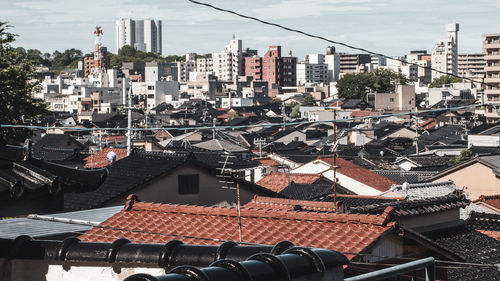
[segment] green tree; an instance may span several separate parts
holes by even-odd
[[[304,106],[316,106],[316,102],[312,96],[306,96],[302,102],[301,105]]]
[[[471,151],[468,149],[463,149],[460,153],[452,162],[455,164],[457,164],[470,159],[472,156],[472,151]]]
[[[292,105],[292,110],[290,116],[295,118],[298,117],[299,117],[300,113],[300,104],[296,103],[293,107]]]
[[[395,87],[397,84],[406,85],[408,81],[407,77],[401,73],[399,73],[389,69],[377,69],[367,74],[362,73],[358,74],[347,74],[338,81],[336,86],[338,91],[339,98],[356,99],[366,99],[366,95],[369,91],[379,93],[390,93],[395,91]]]
[[[271,100],[268,102],[273,103],[281,103],[282,102],[281,99],[277,98]]]
[[[41,100],[32,98],[31,93],[38,84],[30,81],[33,70],[33,64],[26,58],[26,54],[21,53],[10,45],[15,39],[15,35],[6,31],[10,26],[3,22],[0,22],[0,124],[10,124],[17,125],[26,123],[29,121],[33,122],[42,114],[47,113],[46,104]],[[17,143],[23,141],[28,135],[28,131],[24,130],[9,128],[2,128],[2,133],[4,140],[8,143]]]
[[[437,78],[433,80],[429,86],[429,88],[440,88],[444,85],[454,83],[461,82],[464,80],[462,79],[457,77],[445,75]]]
[[[366,74],[345,74],[342,78],[338,80],[336,86],[338,91],[338,95],[340,98],[353,99],[365,99],[367,91],[369,84],[370,77]]]
[[[399,84],[402,85],[407,85],[408,81],[407,77],[401,73],[394,71],[390,69],[375,69],[369,73],[369,83],[368,87],[370,88],[372,92],[381,93],[390,93],[395,92],[395,85]]]

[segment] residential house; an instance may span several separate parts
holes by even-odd
[[[433,182],[451,180],[457,184],[457,185],[466,187],[466,192],[472,200],[479,199],[481,195],[495,195],[500,194],[500,155],[495,155],[491,156],[476,157],[440,172],[429,179]]]

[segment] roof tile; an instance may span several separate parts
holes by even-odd
[[[291,182],[305,184],[311,184],[317,181],[321,176],[320,174],[309,174],[291,173],[273,172],[266,176],[257,182],[257,184],[273,191],[279,192],[286,188]]]
[[[135,242],[148,242],[163,243],[173,238],[180,239],[187,243],[208,244],[206,245],[220,244],[220,240],[238,240],[238,227],[237,208],[223,208],[135,202],[130,210],[123,210],[91,230],[80,236],[83,241],[93,241],[110,242],[122,237]],[[242,233],[243,241],[262,244],[274,244],[283,240],[289,240],[299,246],[320,247],[343,252],[359,252],[371,244],[383,233],[391,229],[392,224],[384,225],[385,217],[378,215],[361,215],[307,212],[299,212],[283,210],[241,208]]]

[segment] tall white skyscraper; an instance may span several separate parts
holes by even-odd
[[[120,19],[116,21],[116,52],[122,47],[126,45],[132,46],[137,50],[162,54],[162,24],[161,20],[155,20],[151,19],[145,20]]]
[[[432,67],[443,72],[451,73],[458,76],[458,38],[459,24],[453,23],[455,24],[447,24],[446,27],[447,33],[448,35],[446,40],[440,40],[436,45],[433,50],[432,55]],[[436,71],[432,71],[432,79],[435,79],[445,75]]]

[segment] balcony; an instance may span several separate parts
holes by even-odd
[[[500,71],[500,65],[495,65],[493,66],[485,66],[484,70],[488,72],[489,71]]]
[[[487,60],[493,60],[500,61],[500,54],[490,54],[492,55],[486,54],[488,55],[485,55],[484,59]]]
[[[500,94],[500,89],[485,89],[484,92],[485,95],[496,95]]]
[[[500,83],[500,77],[494,77],[490,78],[484,78],[484,82],[487,83]]]
[[[487,43],[487,41],[484,41],[484,43],[483,48],[486,49],[496,48],[500,49],[500,42],[494,43]]]

